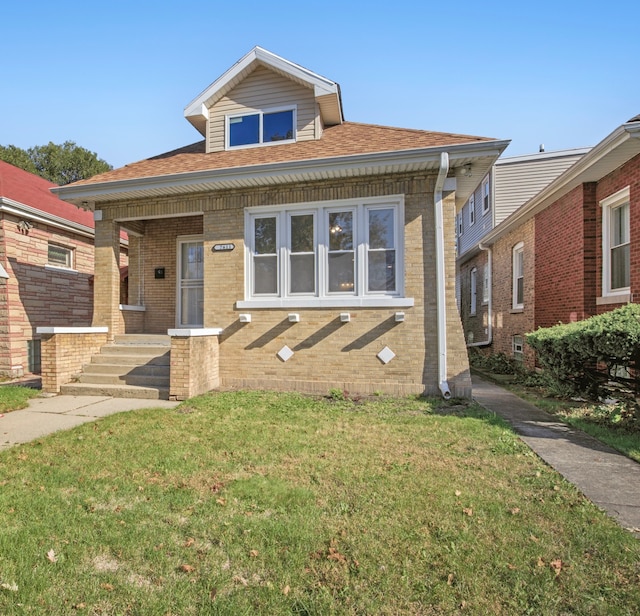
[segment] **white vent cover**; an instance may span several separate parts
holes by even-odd
[[[277,354],[278,357],[284,362],[288,361],[294,354],[294,352],[286,345],[284,345]]]
[[[385,346],[376,356],[385,364],[389,363],[396,355],[388,346]]]

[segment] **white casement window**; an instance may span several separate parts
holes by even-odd
[[[233,148],[252,147],[258,145],[275,145],[273,144],[296,142],[296,107],[290,107],[286,108],[277,108],[226,116],[225,128],[226,144],[227,149]]]
[[[512,254],[512,280],[513,284],[512,299],[512,309],[522,309],[524,306],[524,243],[520,242],[514,246]]]
[[[74,269],[74,252],[72,248],[53,243],[48,243],[48,265],[50,266],[68,269]]]
[[[489,178],[488,176],[483,180],[481,189],[482,201],[482,211],[483,215],[489,212],[490,208],[490,189]]]
[[[404,218],[402,197],[357,200],[276,207],[257,207],[246,210],[245,227],[246,275],[245,304],[314,306],[320,303],[340,305],[377,298],[388,299],[403,297],[403,276],[402,265],[404,260],[403,241]]]
[[[629,293],[630,287],[630,188],[626,187],[601,202],[603,221],[602,227],[603,259],[602,290],[603,296]]]
[[[474,225],[475,221],[475,194],[472,194],[469,199],[468,203],[469,211],[469,224],[470,226]]]
[[[490,285],[489,276],[489,267],[486,263],[483,270],[483,287],[482,300],[485,304],[489,302],[489,283]]]
[[[473,267],[470,271],[470,315],[472,316],[476,315],[477,305],[477,269]]]

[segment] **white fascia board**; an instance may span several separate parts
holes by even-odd
[[[213,189],[217,183],[229,181],[248,183],[257,179],[278,178],[286,180],[286,177],[302,173],[318,175],[320,180],[328,174],[336,176],[354,170],[391,165],[396,166],[439,162],[441,152],[448,152],[451,160],[461,159],[465,160],[475,157],[492,157],[497,158],[510,141],[490,141],[483,142],[406,150],[361,154],[338,157],[257,165],[190,172],[144,178],[138,178],[77,186],[67,185],[52,189],[62,198],[68,201],[97,200],[101,197],[117,198],[119,194],[134,191],[160,191],[167,188],[187,188],[192,185],[210,184]]]
[[[490,246],[513,229],[522,224],[570,191],[585,182],[594,181],[589,172],[595,165],[603,160],[630,139],[640,137],[640,122],[632,122],[620,126],[604,139],[536,195],[523,205],[483,238],[482,243]],[[639,141],[636,154],[640,152],[640,143]]]
[[[0,197],[0,211],[24,218],[42,223],[58,228],[73,232],[86,237],[93,238],[95,234],[92,228],[68,220],[42,211],[32,207],[7,198]]]
[[[546,160],[556,158],[561,158],[584,155],[590,151],[591,147],[584,147],[582,148],[576,148],[538,153],[500,158],[495,164],[499,166],[539,160]]]
[[[190,103],[185,107],[184,114],[187,119],[199,116],[207,117],[206,101],[254,63],[258,62],[291,76],[308,84],[314,89],[315,96],[338,93],[338,87],[336,83],[313,72],[276,55],[262,48],[256,46],[208,87]]]

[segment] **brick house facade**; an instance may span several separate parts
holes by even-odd
[[[474,187],[464,170],[471,165],[479,175],[485,174],[509,142],[470,136],[358,124],[344,121],[338,84],[256,47],[187,106],[184,114],[205,139],[190,146],[59,189],[61,197],[96,211],[96,288],[93,326],[108,329],[108,335],[167,333],[171,336],[171,398],[181,399],[215,386],[298,390],[319,393],[338,387],[353,392],[423,393],[470,396],[470,382],[466,350],[455,299],[455,213]],[[135,311],[121,310],[115,298],[116,276],[112,245],[122,227],[130,236],[129,301]]]
[[[559,323],[575,322],[639,299],[640,287],[640,115],[620,126],[571,167],[486,236],[482,242],[491,250],[493,259],[492,304],[493,341],[484,352],[514,355],[514,336]],[[522,306],[514,306],[514,291],[518,274],[515,268],[514,248],[522,246],[524,260]],[[527,367],[535,366],[534,355],[524,342],[522,353]]]
[[[0,376],[17,377],[29,372],[37,374],[40,370],[40,337],[36,331],[37,327],[66,325],[91,326],[93,311],[93,297],[92,280],[94,259],[93,244],[93,217],[91,213],[64,202],[49,191],[56,185],[0,160],[0,266],[3,275],[0,279]]]

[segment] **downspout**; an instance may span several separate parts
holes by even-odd
[[[467,344],[467,347],[477,347],[488,346],[492,344],[492,248],[483,246],[482,242],[477,245],[479,249],[487,252],[487,262],[489,289],[487,307],[487,317],[488,321],[487,328],[487,340]]]
[[[447,322],[446,305],[446,279],[443,211],[443,189],[449,169],[449,154],[443,151],[440,158],[440,165],[434,192],[435,238],[436,247],[437,301],[438,335],[438,354],[439,388],[444,399],[448,400],[452,397],[447,380],[447,343],[446,326]]]

